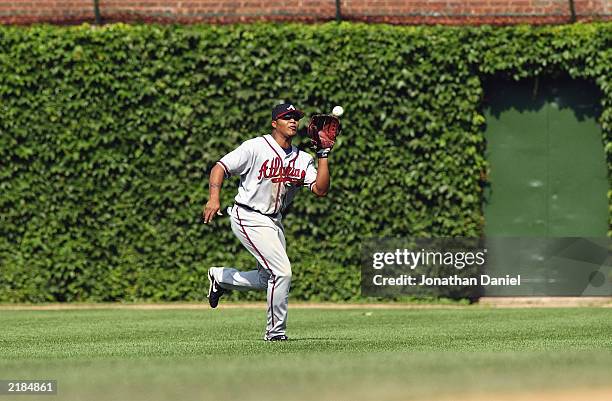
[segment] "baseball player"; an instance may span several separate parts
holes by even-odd
[[[211,308],[217,307],[220,297],[228,290],[267,290],[267,325],[264,337],[266,341],[287,341],[286,328],[289,291],[292,277],[291,264],[286,252],[286,242],[282,218],[282,214],[301,187],[305,187],[321,198],[327,194],[330,186],[330,175],[328,167],[328,156],[339,128],[331,128],[332,141],[322,142],[326,147],[321,147],[321,139],[317,138],[319,146],[317,150],[318,162],[317,168],[312,156],[292,145],[292,141],[298,132],[298,122],[305,114],[288,102],[275,106],[272,111],[271,133],[248,140],[216,162],[210,174],[209,189],[210,195],[203,211],[204,222],[209,224],[219,212],[220,206],[219,195],[224,179],[234,175],[240,176],[240,182],[234,205],[226,209],[231,219],[231,230],[257,261],[256,269],[249,271],[241,271],[231,267],[211,267],[208,272],[210,284],[208,297]]]

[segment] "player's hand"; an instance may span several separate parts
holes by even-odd
[[[216,214],[217,215],[222,215],[219,210],[220,210],[220,204],[219,200],[214,200],[212,199],[208,201],[204,207],[203,211],[203,215],[204,223],[208,224],[208,223],[212,221]]]

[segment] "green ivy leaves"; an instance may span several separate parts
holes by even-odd
[[[202,300],[206,293],[206,269],[213,264],[252,268],[255,262],[232,235],[227,218],[218,218],[212,226],[202,225],[199,213],[207,198],[207,171],[217,159],[247,139],[270,131],[269,109],[279,100],[292,100],[308,113],[329,112],[336,103],[345,106],[344,133],[331,159],[332,191],[321,201],[303,191],[284,220],[295,279],[291,295],[297,299],[342,300],[359,298],[360,241],[368,237],[421,236],[478,236],[482,233],[481,178],[485,170],[481,79],[494,73],[519,78],[546,72],[565,72],[595,81],[604,93],[601,122],[609,165],[612,161],[610,138],[612,123],[612,24],[581,24],[547,27],[401,27],[344,23],[319,25],[267,24],[215,26],[189,26],[123,25],[64,27],[0,27],[0,301],[31,301]],[[222,192],[222,205],[231,205],[237,183],[236,178],[227,181]],[[234,293],[236,299],[262,299],[263,293]]]

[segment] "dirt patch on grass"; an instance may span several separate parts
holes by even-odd
[[[523,307],[527,308],[534,307],[597,307],[612,307],[612,297],[484,297],[479,300],[479,305],[483,306],[500,307],[507,307],[518,308]]]
[[[612,400],[612,388],[606,388],[604,389],[576,389],[544,391],[524,392],[497,394],[491,394],[489,393],[472,395],[468,397],[463,397],[455,395],[449,398],[437,398],[438,401],[459,401],[463,400],[476,401],[563,401],[608,401]]]
[[[489,298],[482,298],[478,304],[470,305],[466,304],[424,303],[331,303],[309,302],[290,302],[290,308],[295,309],[454,309],[477,308],[514,308],[577,307],[612,307],[612,298],[600,297],[562,297],[556,298],[548,297],[510,298],[493,297]],[[167,310],[178,309],[189,310],[210,309],[207,301],[199,303],[69,303],[31,304],[0,304],[0,310],[74,310],[107,309],[159,310]],[[267,305],[263,302],[250,302],[246,303],[226,302],[219,305],[219,309],[266,309]]]
[[[42,304],[0,304],[0,310],[77,310],[100,309],[156,310],[168,310],[177,309],[190,310],[211,309],[207,302],[201,303],[157,303],[153,304],[145,303],[126,304],[116,303],[64,303]],[[290,309],[428,309],[465,308],[469,305],[421,304],[354,304],[330,303],[295,303],[290,303]],[[228,303],[220,303],[218,309],[266,309],[267,305],[263,302],[259,302],[237,303],[232,302]]]

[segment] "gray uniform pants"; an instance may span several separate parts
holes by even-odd
[[[280,217],[272,218],[253,211],[248,210],[240,206],[235,205],[230,209],[231,226],[234,233],[246,248],[257,260],[257,269],[249,271],[240,271],[235,268],[225,267],[212,268],[212,274],[222,288],[233,290],[267,290],[267,317],[266,338],[286,334],[286,329],[288,302],[288,297],[291,281],[291,266],[286,251],[286,245],[284,231]]]

